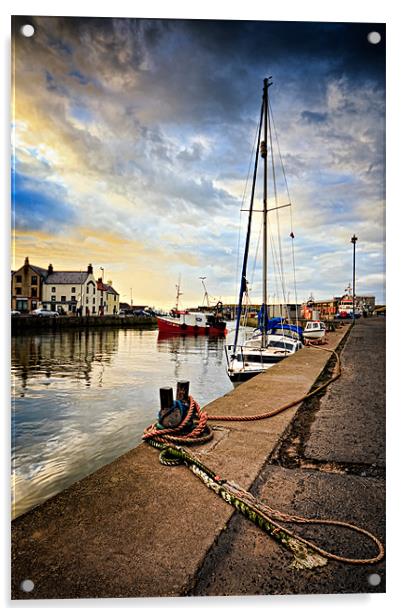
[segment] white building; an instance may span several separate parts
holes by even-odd
[[[100,294],[97,289],[97,285],[93,273],[93,268],[90,263],[86,271],[54,271],[52,265],[49,265],[47,276],[43,283],[42,300],[43,307],[53,310],[60,310],[61,307],[66,313],[88,315],[98,315],[100,304]]]

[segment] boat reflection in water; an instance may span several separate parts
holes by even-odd
[[[112,328],[81,331],[66,331],[28,336],[12,337],[12,458],[13,518],[26,511],[139,444],[144,428],[156,419],[159,403],[159,387],[174,386],[177,380],[191,380],[191,394],[203,405],[233,389],[227,377],[223,360],[223,340],[193,337],[159,338],[157,330],[112,329]]]

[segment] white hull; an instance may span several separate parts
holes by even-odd
[[[319,321],[310,321],[306,323],[306,326],[303,331],[303,338],[308,339],[317,340],[325,338],[326,331],[325,324]]]
[[[244,381],[260,373],[265,371],[303,347],[301,342],[295,338],[281,335],[272,334],[268,335],[267,346],[261,349],[261,335],[259,334],[249,340],[242,346],[237,346],[235,356],[229,356],[233,346],[226,347],[228,359],[228,376],[233,381]]]

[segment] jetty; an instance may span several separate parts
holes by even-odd
[[[184,466],[171,467],[160,465],[157,450],[144,443],[12,522],[12,599],[31,599],[153,597],[385,592],[385,560],[369,566],[332,561],[317,569],[300,571],[291,568],[291,554],[205,486]],[[359,319],[353,326],[348,323],[328,334],[327,349],[338,349],[342,363],[342,376],[319,394],[268,419],[246,422],[214,421],[214,438],[206,444],[192,448],[195,455],[223,478],[231,479],[274,508],[290,514],[343,520],[367,529],[384,543],[385,529],[385,318]],[[252,415],[282,406],[302,396],[332,375],[333,359],[320,349],[307,347],[204,407],[210,415]],[[368,558],[376,552],[374,546],[349,530],[317,526],[297,529],[300,534],[331,551],[355,558]],[[29,592],[23,589],[26,579],[34,584]]]

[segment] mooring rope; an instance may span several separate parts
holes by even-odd
[[[281,512],[258,500],[249,492],[233,482],[223,479],[187,450],[179,445],[201,445],[213,439],[212,429],[208,425],[208,420],[223,421],[252,421],[269,418],[294,406],[315,395],[341,376],[341,365],[338,353],[331,349],[317,348],[335,355],[336,361],[334,374],[325,382],[300,398],[275,409],[255,415],[247,416],[228,416],[208,415],[190,395],[187,410],[178,426],[167,428],[156,422],[146,428],[142,438],[152,446],[161,449],[160,462],[165,465],[172,466],[184,464],[211,489],[259,527],[292,552],[294,559],[291,565],[298,569],[311,568],[325,565],[328,559],[351,564],[373,564],[382,560],[385,552],[382,543],[370,532],[351,523],[338,520],[302,517]],[[323,549],[278,523],[279,521],[300,524],[316,524],[347,528],[367,537],[377,546],[378,552],[376,556],[364,559],[341,556]]]
[[[331,349],[310,346],[309,348],[328,352],[335,355],[336,359],[336,364],[333,375],[324,383],[299,398],[279,407],[266,412],[254,415],[235,416],[213,415],[208,415],[208,420],[219,421],[253,421],[265,419],[274,416],[312,397],[321,391],[341,376],[341,367],[340,358],[337,352]]]
[[[384,556],[384,548],[380,541],[370,532],[353,524],[338,520],[311,518],[287,514],[274,509],[259,501],[249,492],[232,482],[222,478],[186,449],[172,445],[163,445],[155,439],[149,439],[149,444],[161,449],[160,456],[160,462],[166,466],[186,465],[203,483],[257,526],[266,532],[293,554],[293,560],[291,566],[297,569],[309,569],[326,565],[328,560],[332,560],[350,564],[373,564],[379,562]],[[295,533],[278,522],[278,520],[298,524],[314,524],[335,526],[347,528],[367,537],[377,546],[378,552],[376,556],[369,558],[352,558],[331,553]]]

